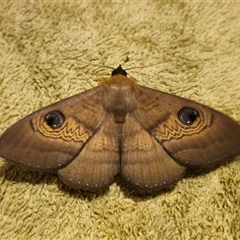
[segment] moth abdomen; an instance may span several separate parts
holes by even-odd
[[[125,109],[121,107],[120,108],[116,108],[113,112],[114,113],[112,113],[116,124],[123,123],[125,122],[126,117],[128,113],[127,113],[126,109]]]

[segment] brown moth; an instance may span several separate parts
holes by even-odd
[[[23,119],[4,132],[0,139],[0,156],[12,162],[33,170],[49,171],[56,172],[62,181],[71,188],[90,190],[109,186],[118,174],[131,185],[139,189],[148,190],[159,190],[169,186],[176,182],[184,176],[187,168],[206,167],[211,167],[240,152],[240,126],[230,118],[208,107],[183,98],[138,85],[135,79],[127,77],[127,73],[120,66],[112,72],[112,76],[104,80],[96,87],[84,92],[41,109]]]

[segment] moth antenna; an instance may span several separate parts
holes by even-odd
[[[69,59],[76,60],[85,64],[95,66],[109,69],[114,70],[118,69],[120,67],[122,68],[120,64],[118,68],[116,68],[112,67],[99,64],[97,64],[86,61],[75,58],[67,58]],[[151,66],[159,65],[164,63],[171,62],[171,60],[167,60],[167,61],[155,63],[147,65],[140,66],[127,68],[128,69],[124,69],[124,71],[135,69],[142,68],[153,67]],[[128,60],[126,62],[130,60],[128,58]]]
[[[147,65],[140,66],[128,68],[123,70],[125,70],[125,71],[134,69],[141,68],[151,67],[157,65],[163,64],[164,63],[171,62],[171,60],[167,60],[167,61],[155,63]]]
[[[91,62],[86,61],[74,58],[67,58],[69,59],[76,60],[85,64],[95,66],[106,68],[113,70],[115,69],[115,68],[103,65],[91,63]]]

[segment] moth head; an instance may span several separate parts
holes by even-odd
[[[46,114],[45,118],[47,125],[51,127],[52,129],[56,129],[61,127],[65,120],[65,118],[63,114],[59,111],[55,110],[57,111],[52,111]]]
[[[127,72],[123,69],[121,65],[120,64],[117,68],[112,71],[112,76],[120,74],[120,75],[127,76]]]
[[[186,125],[192,125],[195,121],[199,115],[199,112],[195,109],[191,107],[185,107],[181,109],[178,114],[178,117],[181,122]]]

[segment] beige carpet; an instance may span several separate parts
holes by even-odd
[[[95,2],[75,3],[24,3],[1,1],[0,16],[0,134],[9,126],[26,115],[44,106],[97,85],[100,80],[110,74],[109,69],[82,64],[78,59],[115,67],[121,63],[125,68],[145,65],[170,60],[172,62],[142,69],[128,70],[129,75],[137,79],[142,84],[160,90],[186,97],[208,105],[221,111],[240,122],[240,4],[214,3],[186,3],[163,4],[157,0],[150,3],[144,1],[132,3],[116,2],[99,3]],[[0,159],[0,239],[9,239],[158,239],[220,239],[235,240],[240,239],[240,158],[236,157],[230,164],[226,164],[209,173],[190,176],[179,182],[171,191],[149,197],[137,197],[117,183],[111,184],[109,191],[92,194],[70,191],[62,185],[55,175],[34,173],[6,163],[4,159]]]

